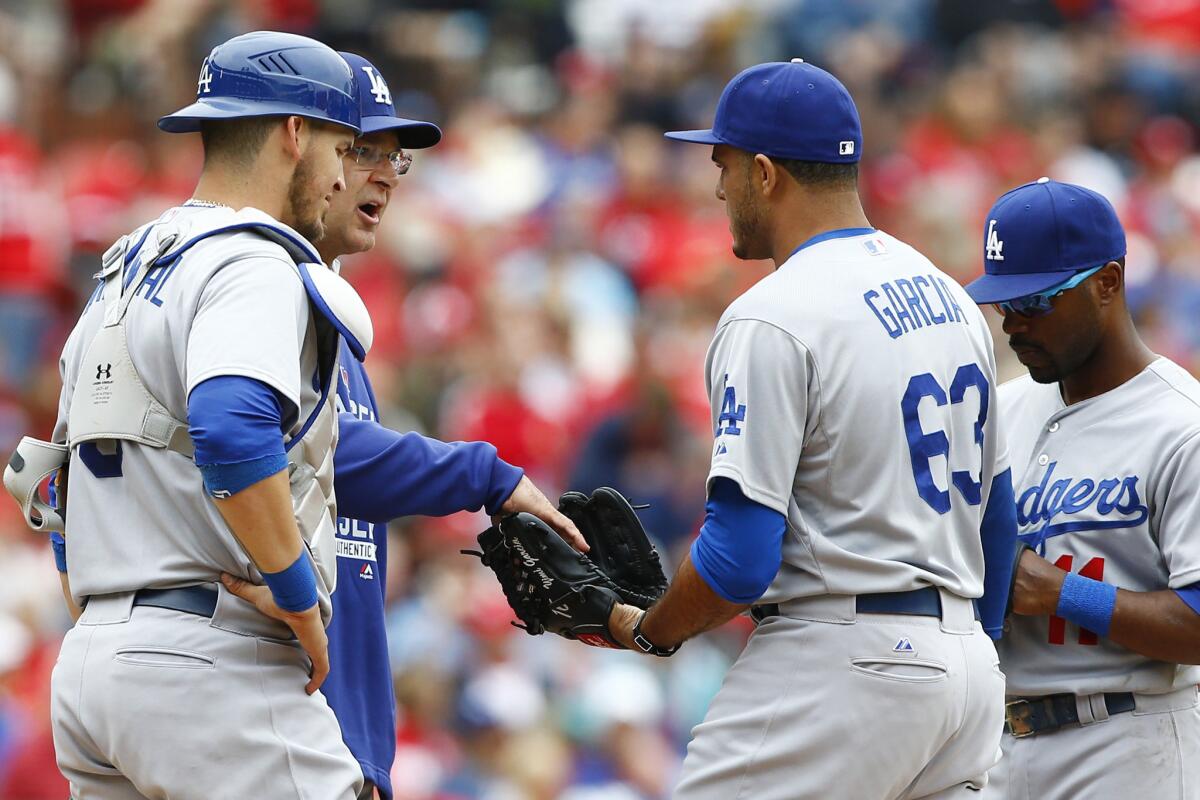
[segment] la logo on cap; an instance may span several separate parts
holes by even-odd
[[[1004,260],[1002,253],[1004,242],[998,238],[998,233],[995,228],[997,220],[993,219],[989,221],[988,235],[986,243],[986,260],[1000,261]]]

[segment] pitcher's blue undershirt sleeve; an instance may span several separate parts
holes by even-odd
[[[500,459],[494,446],[485,442],[444,442],[412,432],[402,434],[373,421],[358,419],[347,412],[339,415],[339,439],[334,455],[335,492],[340,516],[378,523],[409,515],[442,516],[461,511],[484,509],[490,515],[497,514],[524,475],[523,470]]]
[[[987,503],[981,522],[980,531],[985,570],[983,595],[977,602],[982,626],[991,638],[998,640],[1001,636],[1011,583],[1014,558],[1017,541],[1017,528],[1016,509],[1010,469],[994,477]]]
[[[706,508],[706,516],[699,535],[691,549],[692,563],[701,577],[712,590],[727,601],[740,604],[753,602],[763,595],[777,573],[782,561],[782,541],[786,526],[784,515],[745,497],[737,483],[727,478],[715,478],[712,483]]]
[[[295,406],[264,382],[243,376],[219,376],[202,382],[193,389],[188,398],[188,425],[195,448],[195,460],[208,492],[215,497],[227,497],[287,468],[282,429],[283,420],[295,416]]]
[[[1200,581],[1186,586],[1173,590],[1180,598],[1186,604],[1194,611],[1200,615]]]

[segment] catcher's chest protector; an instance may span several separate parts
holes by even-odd
[[[333,484],[333,452],[337,438],[337,415],[334,407],[339,336],[345,336],[353,353],[361,359],[369,348],[373,336],[369,314],[353,287],[321,263],[309,244],[268,216],[251,208],[226,214],[199,230],[192,220],[170,219],[120,239],[104,256],[101,273],[104,322],[89,345],[72,395],[67,430],[67,444],[72,449],[87,441],[124,440],[158,448],[166,448],[191,458],[194,450],[186,422],[175,418],[149,391],[129,356],[124,320],[139,283],[151,268],[186,259],[187,251],[199,241],[218,234],[250,230],[283,246],[294,261],[297,279],[303,282],[309,299],[311,327],[317,339],[319,396],[315,403],[299,410],[305,423],[286,445],[293,506],[299,529],[310,550],[324,586],[320,593],[323,614],[331,614],[328,598],[336,584],[336,511]],[[136,236],[144,245],[130,252]]]

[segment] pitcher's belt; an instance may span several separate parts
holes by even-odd
[[[942,616],[941,598],[937,589],[931,586],[905,592],[883,593],[859,595],[855,597],[856,612],[860,614],[867,613],[908,615],[938,617]],[[780,605],[776,603],[753,606],[750,614],[758,623],[769,617],[780,615]],[[977,603],[972,601],[975,619],[980,620]]]
[[[1080,723],[1077,695],[1070,692],[1036,697],[1018,697],[1010,699],[1006,704],[1006,730],[1016,738],[1022,738],[1045,732],[1055,731],[1065,726]],[[1103,693],[1103,700],[1109,716],[1134,710],[1136,704],[1134,694],[1129,692]]]

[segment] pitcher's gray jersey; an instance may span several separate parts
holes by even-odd
[[[1011,438],[1020,537],[1058,567],[1135,592],[1185,587],[1200,580],[1200,383],[1172,361],[1161,357],[1132,379],[1102,395],[1065,407],[1058,386],[1038,384],[1027,376],[1006,383],[999,392],[1001,409]],[[1055,693],[1166,692],[1200,682],[1200,668],[1152,660],[1058,618],[1013,616],[999,647],[1010,694],[1039,695]]]
[[[276,389],[302,412],[288,423],[294,436],[319,398],[312,379],[317,370],[317,353],[306,294],[290,255],[280,246],[253,232],[218,234],[193,246],[174,267],[152,269],[132,300],[125,322],[130,356],[148,391],[178,420],[187,420],[187,395],[198,384],[212,377],[236,375],[257,379]],[[91,595],[216,581],[222,571],[249,578],[258,574],[204,490],[199,469],[189,458],[173,451],[124,442],[106,450],[105,444],[83,443],[72,452],[68,486],[71,590],[78,600]],[[67,341],[60,364],[63,386],[54,440],[62,442],[76,381],[104,381],[103,367],[81,362],[103,319],[104,306],[93,297]],[[195,214],[194,229],[219,227],[204,222],[203,215],[232,215],[228,209],[181,207],[169,210],[153,225]]]
[[[882,232],[843,238],[818,238],[735,301],[722,316],[707,358],[707,378],[716,437],[709,478],[732,478],[748,498],[783,513],[787,518],[782,567],[760,603],[808,596],[901,592],[932,584],[969,599],[982,595],[984,566],[979,527],[994,477],[1007,469],[1007,452],[994,409],[995,368],[991,337],[981,314],[959,285],[912,248]]]

